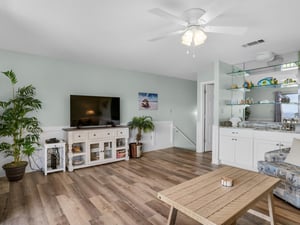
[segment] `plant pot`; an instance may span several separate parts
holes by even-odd
[[[22,161],[16,165],[13,163],[8,163],[2,166],[4,167],[2,167],[5,171],[6,175],[8,179],[8,180],[12,182],[17,181],[22,179],[24,175],[26,167],[28,163],[27,161]]]
[[[142,143],[137,144],[135,143],[130,143],[130,157],[133,158],[140,158],[142,155]]]

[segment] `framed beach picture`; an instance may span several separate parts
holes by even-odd
[[[157,110],[158,108],[158,95],[157,93],[153,93],[139,92],[138,95],[138,100],[139,110]]]

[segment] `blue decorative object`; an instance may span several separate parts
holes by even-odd
[[[267,77],[265,78],[264,78],[258,81],[257,85],[260,86],[272,85],[273,83],[272,84],[273,77]]]

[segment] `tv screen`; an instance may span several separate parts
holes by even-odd
[[[105,126],[110,125],[114,126],[120,124],[120,98],[118,97],[89,96],[70,95],[70,127],[80,127],[101,126]]]

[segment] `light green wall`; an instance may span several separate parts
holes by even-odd
[[[5,51],[0,51],[0,70],[4,71],[12,69],[16,74],[19,81],[18,86],[33,84],[37,89],[38,97],[43,103],[43,108],[39,114],[39,118],[43,126],[69,126],[69,95],[73,94],[103,96],[116,96],[121,97],[121,123],[126,124],[134,115],[151,115],[155,121],[168,121],[173,120],[175,125],[185,132],[186,135],[193,140],[196,140],[196,118],[195,113],[197,106],[197,86],[196,81],[192,81],[149,74],[99,66],[72,62],[67,61]],[[137,102],[138,96],[138,92],[147,92],[158,93],[159,109],[154,111],[139,111]],[[1,99],[10,93],[8,89],[9,83],[6,78],[0,76],[0,83]]]

